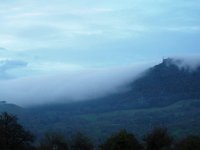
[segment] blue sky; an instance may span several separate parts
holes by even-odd
[[[164,57],[187,55],[199,55],[200,49],[200,5],[199,0],[140,0],[72,0],[5,0],[0,0],[0,77],[4,78],[21,77],[62,71],[77,70],[86,68],[126,66],[160,60]]]

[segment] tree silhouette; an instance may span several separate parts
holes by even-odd
[[[58,133],[47,133],[44,138],[41,142],[39,149],[40,150],[68,150],[68,145],[65,138],[62,134]]]
[[[113,135],[106,141],[105,142],[105,143],[100,146],[102,150],[141,150],[142,148],[141,144],[138,141],[133,134],[129,133],[125,130],[123,130],[118,133]]]
[[[71,149],[74,150],[93,150],[93,145],[89,138],[82,134],[82,133],[79,132],[73,137],[72,142]]]
[[[5,112],[0,115],[0,149],[3,150],[30,150],[31,148],[31,142],[33,142],[34,138],[32,134],[28,131],[27,131],[17,122],[17,118],[13,115],[9,114]]]
[[[144,140],[146,143],[146,149],[149,150],[158,150],[169,149],[171,147],[172,143],[172,138],[168,133],[167,129],[165,128],[155,128],[150,134],[146,135],[146,138],[145,136]]]
[[[180,141],[176,144],[175,150],[200,150],[200,137],[198,136],[189,136],[185,138]]]

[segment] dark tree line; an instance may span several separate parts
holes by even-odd
[[[43,140],[42,138],[38,144],[38,142],[34,142],[35,138],[30,132],[25,130],[18,122],[16,117],[12,115],[5,112],[0,115],[0,150],[94,150],[98,149],[103,150],[200,150],[200,136],[189,136],[182,139],[178,141],[175,141],[165,128],[156,128],[148,134],[144,136],[143,140],[138,140],[135,135],[124,130],[119,131],[119,132],[112,135],[107,139],[99,146],[95,146],[88,137],[81,133],[77,133],[70,141],[66,140],[65,136],[59,133],[48,133],[44,135]]]
[[[34,136],[28,131],[27,131],[17,122],[17,118],[16,117],[5,112],[0,115],[0,149],[3,150],[21,150],[32,149],[31,144],[34,140]]]

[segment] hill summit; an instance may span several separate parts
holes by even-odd
[[[132,83],[131,93],[135,96],[135,99],[139,102],[143,102],[148,106],[165,106],[176,102],[182,100],[192,99],[196,99],[200,98],[200,67],[199,67],[192,71],[187,67],[189,66],[183,66],[184,63],[183,60],[176,59],[167,58],[169,59],[163,59],[163,62],[149,69],[144,75]]]

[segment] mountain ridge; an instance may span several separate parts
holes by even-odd
[[[181,60],[176,60],[169,58],[167,59],[163,59],[163,62],[150,68],[144,72],[142,76],[135,80],[131,82],[128,86],[130,90],[122,93],[117,93],[93,100],[87,100],[80,102],[75,102],[68,104],[50,104],[45,106],[41,106],[41,109],[45,108],[51,110],[60,109],[60,111],[68,111],[72,113],[95,113],[119,110],[134,109],[148,108],[155,107],[164,107],[168,105],[172,104],[181,100],[194,99],[200,99],[200,66],[195,70],[191,71],[188,67],[180,67],[177,65],[181,63]]]
[[[123,93],[108,96],[100,99],[83,101],[81,102],[76,102],[69,104],[51,104],[23,109],[22,113],[18,113],[21,122],[38,136],[40,136],[49,131],[55,131],[62,132],[67,135],[70,135],[77,131],[80,131],[86,133],[94,139],[98,141],[99,138],[105,137],[118,130],[123,128],[140,135],[156,126],[166,126],[172,133],[178,137],[190,134],[200,134],[200,129],[198,125],[200,122],[200,93],[200,67],[199,67],[192,71],[186,67],[180,67],[175,63],[176,61],[169,59],[164,59],[163,62],[150,68],[139,78],[129,84],[130,90]]]

